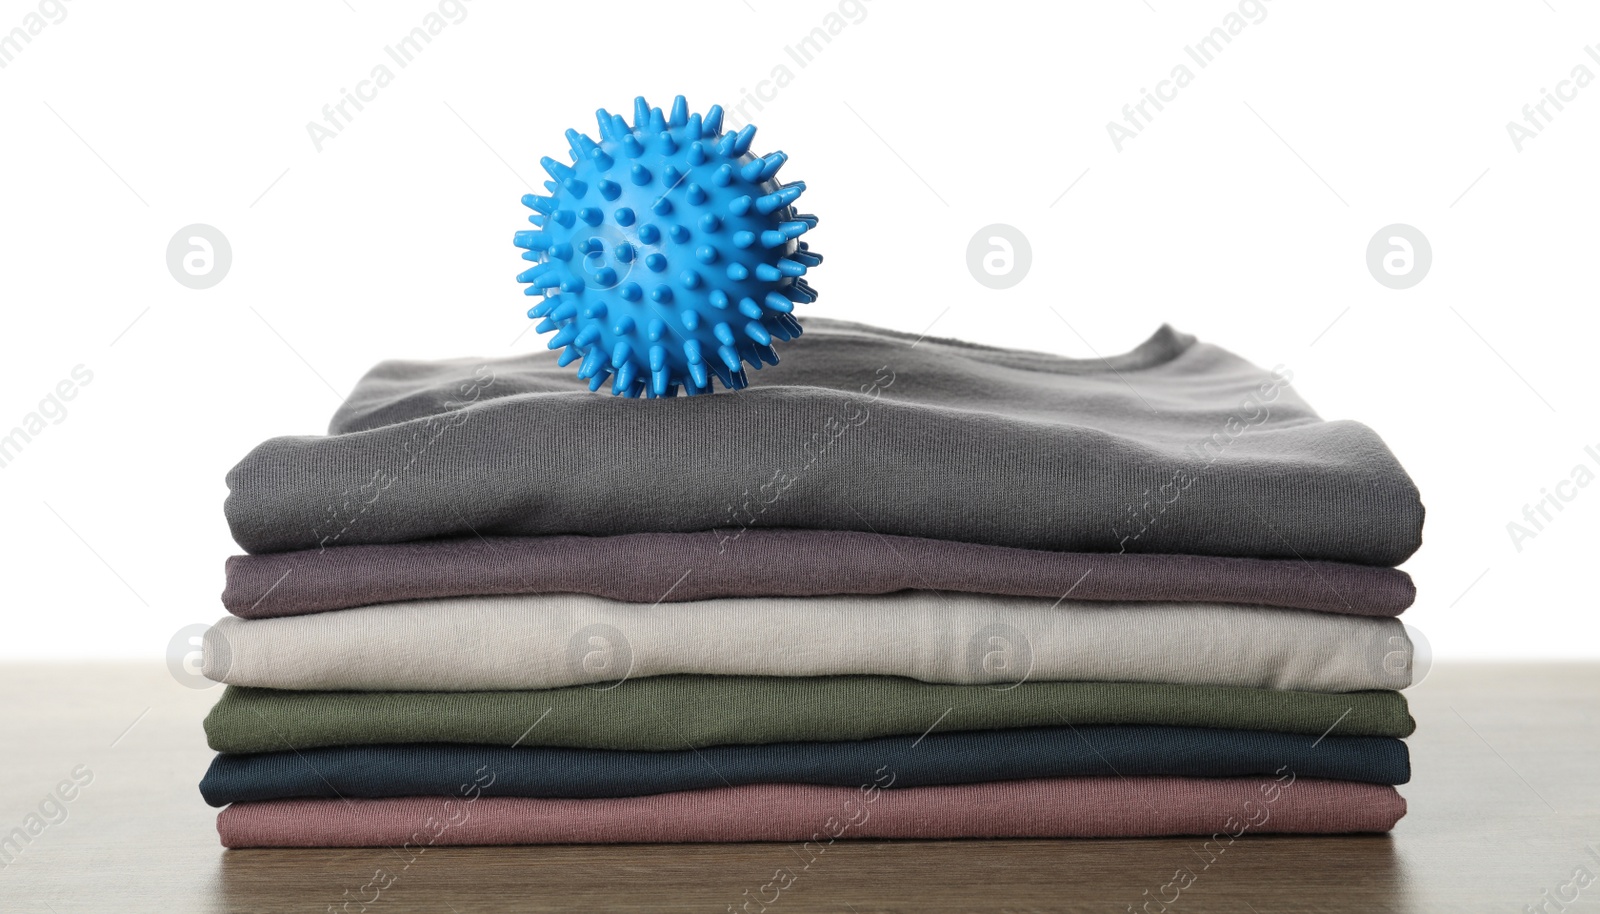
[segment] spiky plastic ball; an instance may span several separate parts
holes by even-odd
[[[792,205],[805,189],[804,182],[780,184],[775,177],[788,157],[781,151],[760,157],[750,152],[755,126],[724,134],[722,107],[713,105],[705,115],[689,114],[685,97],[677,96],[668,115],[636,97],[633,124],[598,109],[599,141],[569,129],[571,166],[543,157],[549,195],[525,195],[535,230],[517,232],[513,241],[535,265],[518,276],[526,294],[548,296],[528,312],[540,333],[555,331],[547,347],[561,350],[560,365],[581,362],[576,374],[597,391],[610,378],[613,395],[661,397],[712,392],[713,378],[732,391],[748,386],[744,368],[779,362],[771,343],[799,336],[802,328],[791,314],[794,304],[814,301],[817,293],[801,278],[822,260],[797,239],[818,223],[815,216],[796,213]]]

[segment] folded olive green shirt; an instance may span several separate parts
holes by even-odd
[[[610,688],[582,686],[542,690],[473,692],[342,692],[290,691],[230,686],[204,722],[211,749],[231,753],[394,743],[464,743],[628,750],[668,750],[719,745],[851,740],[898,735],[1042,726],[1128,724],[1188,726],[1350,736],[1407,737],[1415,728],[1404,698],[1396,691],[1321,693],[1220,686],[1087,682],[1026,682],[1012,687],[936,684],[895,677],[857,676],[806,677],[662,676],[627,681]]]

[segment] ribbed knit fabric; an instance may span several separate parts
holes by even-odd
[[[897,774],[897,788],[1073,776],[1152,776],[1229,777],[1272,774],[1286,766],[1301,776],[1385,784],[1403,783],[1410,777],[1406,743],[1392,738],[1328,736],[1319,740],[1308,735],[1174,727],[1090,726],[944,733],[831,743],[789,743],[653,752],[461,745],[391,745],[326,748],[215,757],[199,788],[210,805],[302,797],[361,798],[450,795],[483,771],[495,775],[480,787],[484,796],[575,798],[622,797],[765,783],[797,783],[852,787],[872,781],[873,773],[886,765]]]
[[[729,599],[649,606],[569,594],[474,597],[386,604],[311,615],[255,620],[224,617],[204,637],[204,675],[220,682],[283,689],[426,690],[536,689],[671,674],[810,676],[845,674],[893,675],[944,683],[1013,683],[1026,680],[1126,681],[1239,686],[1333,692],[1403,688],[1410,684],[1409,641],[1397,620],[1220,604],[1089,603],[912,591],[878,596]]]
[[[1288,771],[1276,778],[1065,778],[952,786],[878,789],[881,779],[855,787],[758,785],[617,799],[547,799],[472,797],[273,801],[235,804],[218,813],[218,830],[225,847],[407,847],[409,854],[429,846],[511,844],[778,841],[806,842],[800,860],[835,840],[874,838],[1130,837],[1201,834],[1225,845],[1248,834],[1385,832],[1405,814],[1405,802],[1393,787],[1294,777]],[[892,781],[892,770],[877,776]]]
[[[223,601],[229,612],[248,619],[287,616],[394,601],[461,596],[569,592],[633,602],[682,602],[728,597],[879,594],[908,589],[1106,601],[1218,602],[1263,605],[1362,615],[1397,615],[1411,604],[1416,591],[1407,573],[1393,569],[1340,563],[1184,555],[1063,553],[848,531],[751,529],[726,544],[718,534],[635,534],[615,536],[477,537],[386,545],[348,546],[229,558]]]
[[[468,743],[629,750],[675,750],[720,745],[839,741],[940,732],[1071,725],[1165,725],[1276,731],[1294,734],[1405,737],[1415,730],[1404,697],[1396,692],[1320,693],[1142,683],[1024,683],[1011,689],[930,684],[900,678],[859,676],[800,678],[669,676],[627,681],[607,690],[583,687],[536,691],[452,692],[299,692],[229,687],[204,720],[208,742],[213,751],[239,753],[393,743]]]
[[[728,542],[751,528],[843,529],[1060,551],[1206,554],[1398,565],[1420,545],[1423,510],[1416,488],[1377,434],[1356,422],[1321,420],[1292,390],[1288,371],[1269,371],[1166,327],[1127,355],[1083,360],[989,348],[812,318],[803,337],[785,344],[782,364],[751,374],[751,390],[651,402],[597,396],[546,352],[498,359],[382,363],[364,377],[331,421],[328,437],[276,437],[256,447],[229,473],[226,512],[235,540],[250,553],[463,536],[719,531]]]

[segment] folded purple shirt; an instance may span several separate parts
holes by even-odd
[[[1416,591],[1407,573],[1389,568],[1314,561],[1159,554],[1066,553],[847,531],[750,529],[732,540],[715,533],[476,538],[361,546],[230,557],[223,603],[232,614],[246,618],[289,616],[395,601],[481,595],[581,593],[627,602],[680,602],[732,597],[880,594],[909,589],[1086,600],[1242,603],[1371,616],[1396,616],[1410,605]]]

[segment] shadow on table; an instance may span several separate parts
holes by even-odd
[[[671,845],[433,848],[418,853],[384,849],[244,850],[226,852],[219,866],[224,911],[442,912],[501,912],[515,910],[782,912],[1012,912],[1217,912],[1410,911],[1402,865],[1388,836],[1295,837],[1253,836],[1220,848],[1199,838],[1173,839],[1029,841],[841,841],[825,849],[797,844]]]

